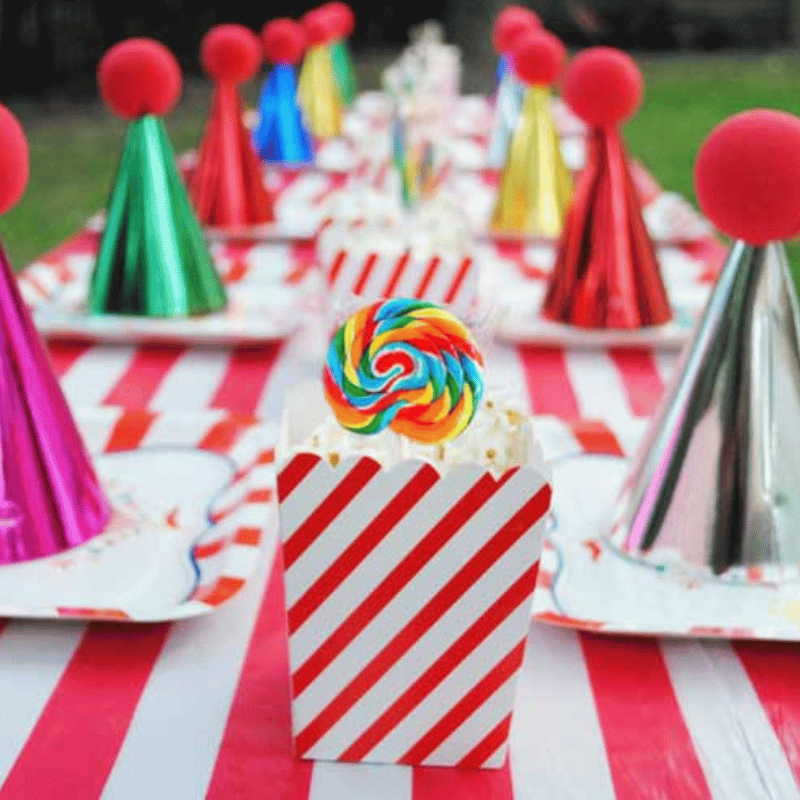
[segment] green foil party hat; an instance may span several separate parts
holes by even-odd
[[[348,108],[353,102],[357,93],[357,85],[354,65],[348,44],[345,39],[336,39],[331,44],[331,57],[335,78],[341,94],[343,104]]]
[[[109,50],[100,65],[99,78],[101,92],[108,105],[121,116],[131,120],[125,138],[123,150],[107,208],[106,225],[90,284],[87,303],[90,314],[112,313],[159,317],[183,317],[219,311],[226,306],[226,295],[206,245],[204,236],[176,167],[175,155],[159,115],[172,107],[180,92],[180,71],[169,50],[153,40],[135,39],[120,43]]]

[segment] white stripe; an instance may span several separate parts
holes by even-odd
[[[474,648],[462,662],[371,751],[370,757],[379,760],[393,752],[402,754],[426,732],[511,651],[525,633],[530,615],[530,601],[522,602],[485,640],[473,644]],[[398,672],[406,671],[396,688],[398,694],[406,688],[467,629],[498,596],[495,576],[495,593],[483,600],[480,596],[487,583],[481,580],[481,588],[470,592],[445,619],[441,620],[398,664]],[[467,745],[462,747],[461,757],[471,750],[513,707],[513,694],[500,692],[486,702],[499,710],[493,722],[480,732],[473,735],[466,729],[461,736],[451,736],[450,752],[454,753],[454,740],[466,741]],[[510,556],[502,560],[502,567],[508,569],[514,557]],[[448,629],[450,619],[456,629],[452,634]],[[374,709],[372,715],[375,719],[383,709]],[[515,557],[519,562],[521,549],[515,549]],[[518,574],[511,574],[509,583],[517,578]],[[414,661],[419,662],[413,675]],[[431,652],[425,654],[426,646]]]
[[[607,420],[614,424],[624,424],[633,417],[619,372],[607,353],[575,351],[566,351],[566,363],[571,385],[578,400],[580,416],[587,419],[600,419]]]
[[[784,800],[800,798],[800,794],[785,753],[740,662],[726,642],[663,641],[661,647],[676,695],[712,795],[729,800],[750,800],[756,797],[780,798]]]
[[[300,570],[303,575],[318,577],[327,569],[349,544],[369,525],[397,494],[423,467],[422,462],[412,461],[405,461],[399,463],[388,472],[383,470],[376,473],[370,481],[359,493],[326,528],[324,532],[303,554],[293,566],[292,570]],[[298,598],[292,597],[292,602]]]
[[[654,361],[659,375],[665,387],[669,386],[679,362],[680,358],[679,354],[666,350],[655,350],[653,354]]]
[[[481,705],[434,751],[424,759],[424,763],[434,765],[453,765],[458,763],[510,713],[517,681],[516,673],[507,680]],[[489,759],[481,763],[488,767],[500,767],[506,753],[499,747],[493,755],[497,760],[493,761]]]
[[[218,753],[250,638],[263,595],[270,559],[266,559],[257,573],[233,599],[209,615],[172,626],[163,650],[149,678],[102,795],[105,800],[140,800],[144,796],[152,796],[155,786],[159,796],[185,800],[203,800]]]
[[[117,384],[120,378],[129,366],[136,349],[131,346],[97,346],[77,361],[61,379],[61,385],[69,402],[72,407],[99,405]]]
[[[156,445],[163,446],[171,445],[184,447],[198,444],[216,422],[224,418],[225,412],[218,410],[213,410],[197,414],[181,414],[174,412],[168,412],[157,415],[142,439],[140,446],[145,447]]]
[[[308,800],[367,800],[367,798],[380,798],[380,800],[412,800],[412,788],[413,772],[410,767],[386,765],[334,763],[321,761],[314,764]]]
[[[327,350],[328,337],[320,319],[315,324],[305,327],[283,345],[279,356],[270,373],[255,409],[254,416],[279,423],[284,412],[286,393],[293,386],[311,380],[319,380],[322,373],[322,356]]]
[[[51,694],[72,657],[84,633],[85,625],[66,625],[62,622],[9,622],[0,637],[0,674],[4,677],[0,682],[0,784],[5,780],[31,733]]]
[[[155,410],[169,410],[174,409],[182,411],[207,408],[224,377],[228,362],[228,351],[218,351],[198,348],[189,350],[181,356],[169,371],[153,397],[149,407]]]
[[[614,800],[615,796],[595,704],[578,638],[574,632],[534,622],[530,630],[526,655],[518,687],[511,729],[511,765],[515,800],[539,800],[544,797],[562,800]]]

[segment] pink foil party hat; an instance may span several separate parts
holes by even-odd
[[[103,531],[111,513],[49,360],[43,343],[21,298],[13,272],[5,253],[0,245],[0,566],[51,555],[85,542]],[[0,106],[0,213],[4,213],[17,202],[28,182],[28,150],[24,132],[6,107]]]

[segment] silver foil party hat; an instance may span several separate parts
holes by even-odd
[[[611,529],[611,541],[624,550],[655,562],[675,562],[706,568],[721,576],[731,567],[767,564],[779,567],[800,566],[800,324],[796,294],[782,243],[756,247],[739,242],[733,246],[693,340],[688,347],[623,487]]]

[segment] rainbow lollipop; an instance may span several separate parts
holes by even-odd
[[[453,439],[463,432],[472,419],[483,394],[483,359],[466,327],[452,314],[430,302],[401,298],[373,303],[352,315],[336,333],[329,348],[323,379],[326,398],[340,424],[348,430],[363,434],[375,434],[387,428],[422,443],[433,444]]]

